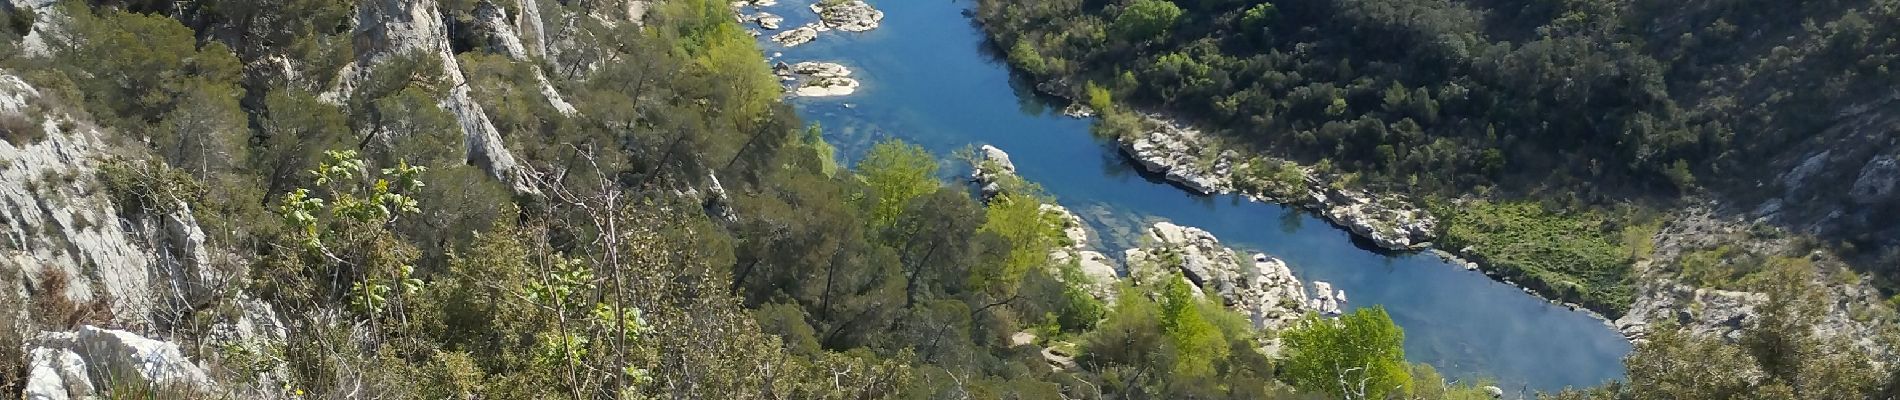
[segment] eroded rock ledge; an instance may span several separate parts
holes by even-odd
[[[1143,247],[1124,250],[1122,259],[1130,278],[1145,284],[1172,277],[1177,270],[1188,279],[1197,293],[1217,298],[1227,307],[1248,316],[1258,329],[1278,329],[1286,326],[1310,310],[1331,315],[1337,315],[1345,304],[1345,292],[1332,290],[1326,282],[1314,282],[1315,292],[1310,299],[1302,282],[1296,278],[1285,262],[1264,254],[1255,253],[1243,258],[1239,252],[1224,246],[1210,232],[1197,228],[1180,226],[1169,222],[1156,222],[1144,231]],[[1099,298],[1110,299],[1118,276],[1109,257],[1089,249],[1090,235],[1082,219],[1060,205],[1044,204],[1042,210],[1060,217],[1069,246],[1055,250],[1050,257],[1058,264],[1075,260],[1090,280],[1087,285]],[[973,153],[970,180],[980,187],[985,201],[1008,190],[1003,181],[1016,175],[1016,168],[1008,153],[994,146],[982,145]]]
[[[1167,222],[1156,222],[1145,231],[1147,246],[1124,251],[1124,259],[1132,278],[1142,282],[1168,278],[1178,270],[1192,283],[1195,290],[1221,300],[1227,307],[1250,317],[1256,328],[1274,330],[1288,326],[1309,310],[1337,312],[1338,302],[1314,302],[1309,299],[1304,284],[1296,278],[1285,262],[1261,253],[1242,258],[1238,252],[1221,244],[1211,233],[1198,228],[1181,226]],[[1328,287],[1328,293],[1313,296],[1324,299],[1337,298],[1325,282],[1314,282],[1315,288]]]
[[[1291,196],[1274,196],[1256,191],[1244,191],[1250,199],[1264,199],[1310,210],[1387,250],[1419,250],[1430,246],[1437,220],[1421,208],[1394,196],[1379,196],[1365,191],[1335,188],[1308,168],[1295,166],[1303,177],[1304,186]],[[1265,158],[1246,158],[1231,150],[1215,152],[1218,147],[1201,132],[1153,114],[1144,114],[1143,119],[1148,128],[1139,133],[1118,138],[1119,148],[1148,171],[1165,176],[1167,180],[1202,194],[1225,194],[1240,191],[1236,172],[1251,169],[1251,163],[1281,163],[1285,161]]]

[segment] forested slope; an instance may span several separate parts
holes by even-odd
[[[1479,382],[1446,382],[1428,366],[1405,363],[1400,330],[1375,306],[1333,320],[1311,315],[1280,332],[1262,332],[1164,264],[1153,279],[1109,283],[1120,296],[1097,298],[1051,250],[1069,244],[1032,183],[1013,182],[1010,194],[982,201],[938,177],[945,164],[913,145],[880,143],[853,168],[841,168],[817,129],[805,127],[779,98],[783,91],[726,4],[717,1],[375,0],[13,1],[0,8],[0,248],[0,395],[38,398],[495,399],[538,398],[822,399],[927,398],[1484,398]],[[1805,264],[1774,267],[1765,322],[1747,327],[1747,347],[1684,337],[1665,327],[1633,357],[1630,384],[1597,389],[1605,396],[1699,398],[1742,393],[1784,393],[1791,398],[1882,398],[1898,391],[1889,370],[1834,338],[1813,335],[1815,278]],[[1285,343],[1278,353],[1260,349],[1273,336]]]

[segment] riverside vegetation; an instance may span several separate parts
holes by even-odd
[[[1844,286],[1877,286],[1883,294],[1843,300],[1888,309],[1900,304],[1896,244],[1891,142],[1892,56],[1900,7],[1889,1],[1764,2],[1400,0],[1069,0],[979,2],[976,17],[1011,64],[1044,83],[1039,88],[1088,106],[1102,115],[1096,129],[1110,136],[1142,135],[1153,130],[1136,109],[1160,109],[1214,130],[1220,149],[1259,155],[1250,168],[1234,172],[1237,186],[1275,198],[1298,193],[1306,168],[1333,185],[1362,187],[1416,198],[1440,220],[1437,244],[1442,250],[1482,262],[1488,272],[1551,297],[1618,319],[1646,296],[1644,282],[1667,280],[1759,292],[1763,262],[1810,257]],[[1669,226],[1722,241],[1684,215],[1712,208],[1724,224],[1755,232],[1747,237],[1795,237],[1798,244],[1729,247],[1719,263],[1674,257],[1718,251],[1717,244],[1658,251],[1655,235]]]
[[[1376,306],[1333,320],[1311,315],[1282,332],[1258,332],[1244,318],[1189,290],[1183,277],[1123,288],[1107,303],[1090,296],[1046,256],[1064,235],[1052,219],[1023,217],[1045,200],[1028,184],[987,205],[938,177],[939,162],[915,145],[880,143],[852,168],[839,167],[817,128],[801,126],[754,46],[722,2],[299,0],[9,2],[0,35],[0,73],[28,84],[6,88],[7,124],[5,168],[48,168],[28,157],[82,150],[96,171],[4,183],[40,196],[38,207],[8,203],[6,225],[29,235],[1,242],[0,342],[0,395],[57,393],[110,398],[796,398],[1385,398],[1460,399],[1497,397],[1474,382],[1447,382],[1429,366],[1405,363],[1401,330]],[[1767,308],[1739,347],[1662,331],[1632,354],[1629,382],[1559,395],[1568,398],[1885,398],[1900,393],[1899,379],[1866,357],[1811,334],[1816,299],[1803,264],[1777,264]],[[196,229],[193,263],[202,274],[231,277],[183,292],[115,293],[111,280],[197,279],[158,269],[110,276],[116,265],[76,265],[72,278],[42,254],[93,255],[90,246],[42,249],[44,241],[94,242],[104,229],[157,217]],[[60,331],[100,332],[93,325],[164,336],[206,367],[214,384],[179,385],[93,371],[58,378],[42,357]],[[71,228],[33,216],[95,209],[117,212]],[[1076,354],[1074,367],[1052,367],[1040,353],[1046,347]],[[1285,340],[1279,357],[1257,350],[1264,334]],[[226,332],[255,324],[283,330],[276,335]],[[1022,331],[1037,332],[1033,343],[1018,346],[1009,339]],[[90,303],[73,302],[72,291],[95,292]]]

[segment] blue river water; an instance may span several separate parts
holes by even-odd
[[[922,146],[947,159],[956,150],[988,143],[1009,152],[1021,176],[1039,183],[1061,203],[1083,217],[1104,240],[1098,245],[1113,257],[1129,245],[1141,227],[1159,219],[1208,230],[1230,247],[1266,253],[1285,260],[1302,280],[1325,280],[1348,293],[1351,307],[1382,305],[1405,331],[1407,358],[1434,365],[1449,378],[1493,381],[1510,392],[1546,391],[1595,385],[1623,377],[1621,358],[1631,350],[1630,344],[1602,322],[1425,254],[1379,252],[1311,214],[1277,205],[1251,202],[1235,196],[1199,196],[1140,172],[1110,142],[1090,134],[1091,121],[1059,115],[1062,103],[1032,93],[1030,84],[1007,69],[968,14],[975,0],[874,0],[870,3],[886,13],[880,28],[865,33],[823,32],[816,41],[788,49],[761,38],[761,47],[776,60],[841,62],[864,84],[854,95],[826,98],[797,98],[790,101],[806,121],[819,123],[848,164],[875,142],[895,137]],[[796,27],[815,19],[806,0],[788,0],[763,10],[786,17],[784,28]],[[967,171],[947,160],[945,170]]]

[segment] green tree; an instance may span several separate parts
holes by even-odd
[[[1176,353],[1176,358],[1171,372],[1180,377],[1214,377],[1216,372],[1215,367],[1228,356],[1229,348],[1227,340],[1219,329],[1203,315],[1203,301],[1192,292],[1185,277],[1178,273],[1166,283],[1161,304],[1160,322]]]
[[[857,165],[858,175],[867,185],[874,198],[870,208],[870,219],[873,227],[888,227],[895,223],[906,205],[913,200],[934,192],[942,185],[937,177],[938,163],[929,153],[919,146],[892,140],[876,144]]]
[[[1282,364],[1282,375],[1297,387],[1349,399],[1383,399],[1393,395],[1403,396],[1410,393],[1411,380],[1404,356],[1402,331],[1389,317],[1381,306],[1357,309],[1335,320],[1309,314],[1294,327],[1279,333],[1286,346],[1286,357]]]
[[[980,231],[997,235],[1009,245],[1009,256],[999,265],[973,267],[971,277],[973,286],[983,289],[997,297],[1010,297],[1025,274],[1033,268],[1048,267],[1050,251],[1060,244],[1063,237],[1060,231],[1061,222],[1055,214],[1043,211],[1041,198],[1027,193],[1004,193],[991,198],[985,212],[986,217]]]
[[[1170,0],[1135,0],[1122,11],[1113,21],[1111,29],[1127,40],[1138,41],[1156,38],[1167,34],[1184,12]]]

